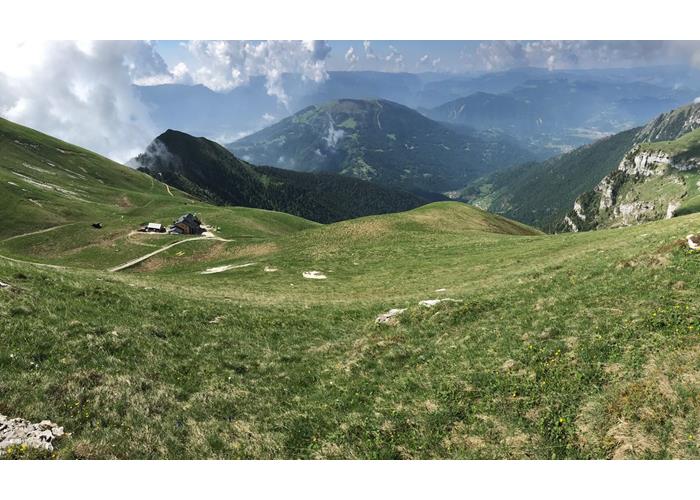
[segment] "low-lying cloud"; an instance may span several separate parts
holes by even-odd
[[[120,161],[124,161],[140,151],[154,136],[156,131],[145,108],[133,90],[132,81],[167,71],[167,66],[150,43],[134,41],[97,42],[63,42],[3,43],[0,47],[0,115],[8,119],[75,143]]]

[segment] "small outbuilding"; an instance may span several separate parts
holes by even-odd
[[[200,235],[206,231],[201,225],[201,221],[196,215],[189,213],[182,216],[173,222],[173,225],[169,227],[168,231],[177,234],[191,234]]]
[[[162,233],[166,232],[166,231],[165,227],[161,224],[159,223],[155,223],[151,222],[143,226],[141,230],[144,232],[152,232]]]

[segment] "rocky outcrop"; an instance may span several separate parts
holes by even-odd
[[[700,103],[694,103],[662,114],[642,128],[635,138],[635,143],[666,141],[673,140],[700,127]]]
[[[52,452],[54,448],[55,441],[61,438],[65,434],[63,428],[54,423],[49,420],[43,420],[37,424],[20,418],[9,418],[0,414],[0,457],[15,448],[32,448]]]
[[[663,151],[635,146],[623,159],[616,170],[601,180],[592,192],[585,193],[577,198],[572,209],[564,218],[559,230],[572,232],[609,227],[625,226],[656,219],[673,217],[681,204],[681,200],[687,193],[685,181],[680,172],[700,169],[699,159],[687,158],[680,161]],[[664,196],[652,199],[645,199],[641,189],[642,185],[653,180],[664,183],[667,188],[663,190]]]
[[[627,154],[617,169],[631,176],[635,176],[648,177],[656,175],[662,175],[665,171],[665,167],[669,166],[673,163],[670,155],[661,151],[645,151],[637,147]]]

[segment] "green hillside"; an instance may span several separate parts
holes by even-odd
[[[498,134],[487,134],[465,129],[459,132],[452,128],[436,122],[407,107],[385,100],[367,100],[343,99],[306,108],[292,116],[227,146],[238,156],[253,163],[271,165],[299,171],[332,172],[367,180],[383,185],[414,191],[444,192],[464,186],[468,181],[493,170],[508,167],[533,157],[513,140]]]
[[[593,188],[606,174],[615,169],[634,142],[634,138],[640,129],[632,129],[595,142],[554,158],[541,162],[525,164],[478,179],[467,186],[459,195],[460,199],[490,211],[551,231],[558,225],[580,194]]]
[[[29,215],[2,203],[7,231],[0,246],[0,414],[37,421],[51,418],[71,434],[57,442],[53,455],[13,449],[11,457],[64,458],[343,458],[348,459],[463,458],[500,459],[699,458],[700,386],[698,382],[700,254],[686,248],[685,236],[697,230],[700,213],[621,229],[550,235],[459,202],[434,203],[409,211],[321,225],[276,212],[210,206],[167,191],[164,185],[81,150],[59,164],[54,139],[3,123],[2,175],[18,185],[17,201],[42,194],[65,226],[38,234],[21,235]],[[132,221],[179,215],[183,210],[196,211],[219,231],[220,239],[131,234]],[[18,161],[52,173],[29,169],[18,172],[68,191],[78,187],[57,174],[61,167],[83,175],[79,201],[60,190],[30,190],[12,171]],[[173,239],[184,242],[116,273],[109,269],[162,246]],[[380,325],[375,319],[391,309],[406,309]],[[119,192],[124,190],[134,207],[120,207]],[[88,227],[98,217],[106,224],[102,231]],[[106,179],[113,178],[125,187],[112,189]],[[31,228],[47,227],[34,217]],[[96,196],[104,188],[105,202]]]
[[[201,202],[142,173],[111,161],[98,155],[5,120],[0,120],[0,183],[1,211],[4,223],[0,227],[0,254],[15,258],[58,263],[74,263],[94,267],[106,267],[139,255],[148,247],[157,247],[173,241],[171,236],[133,234],[143,222],[160,222],[167,225],[184,213],[197,212],[204,222],[219,227],[218,235],[227,238],[277,235],[314,226],[314,223],[291,215],[251,209],[218,207]],[[103,229],[94,229],[92,223],[103,223]],[[36,231],[62,226],[47,232]],[[18,236],[34,232],[38,233],[22,237]]]
[[[625,226],[691,213],[700,210],[700,192],[698,184],[700,180],[700,104],[694,104],[665,113],[645,126],[635,137],[635,144],[624,156],[618,166],[592,188],[579,196],[573,207],[559,224],[558,229],[576,231]]]
[[[242,206],[267,209],[289,213],[315,221],[325,223],[374,214],[407,210],[432,201],[408,192],[385,188],[365,181],[327,173],[308,173],[296,172],[270,167],[260,167],[241,161],[223,146],[204,138],[197,138],[181,132],[168,130],[153,141],[144,152],[133,161],[143,171],[201,199],[215,204]]]

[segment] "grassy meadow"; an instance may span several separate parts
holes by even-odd
[[[622,229],[550,235],[457,202],[435,203],[412,211],[321,225],[283,214],[252,209],[208,206],[86,151],[76,150],[77,158],[65,159],[48,137],[5,124],[0,143],[0,189],[15,205],[2,204],[6,222],[0,239],[0,303],[0,414],[37,421],[50,418],[71,434],[59,441],[53,454],[14,452],[11,457],[74,459],[299,458],[377,459],[420,458],[699,458],[700,421],[700,330],[698,291],[699,255],[686,249],[685,236],[698,230],[700,213]],[[107,269],[171,243],[174,236],[133,234],[140,222],[155,220],[167,223],[185,211],[197,211],[222,239],[200,239],[173,247],[119,273]],[[377,324],[374,318],[392,308],[407,308],[392,324]],[[81,182],[58,171],[85,168]],[[304,279],[305,271],[319,271],[326,279]],[[419,300],[452,299],[427,308]],[[101,231],[90,228],[98,220],[106,225]]]

